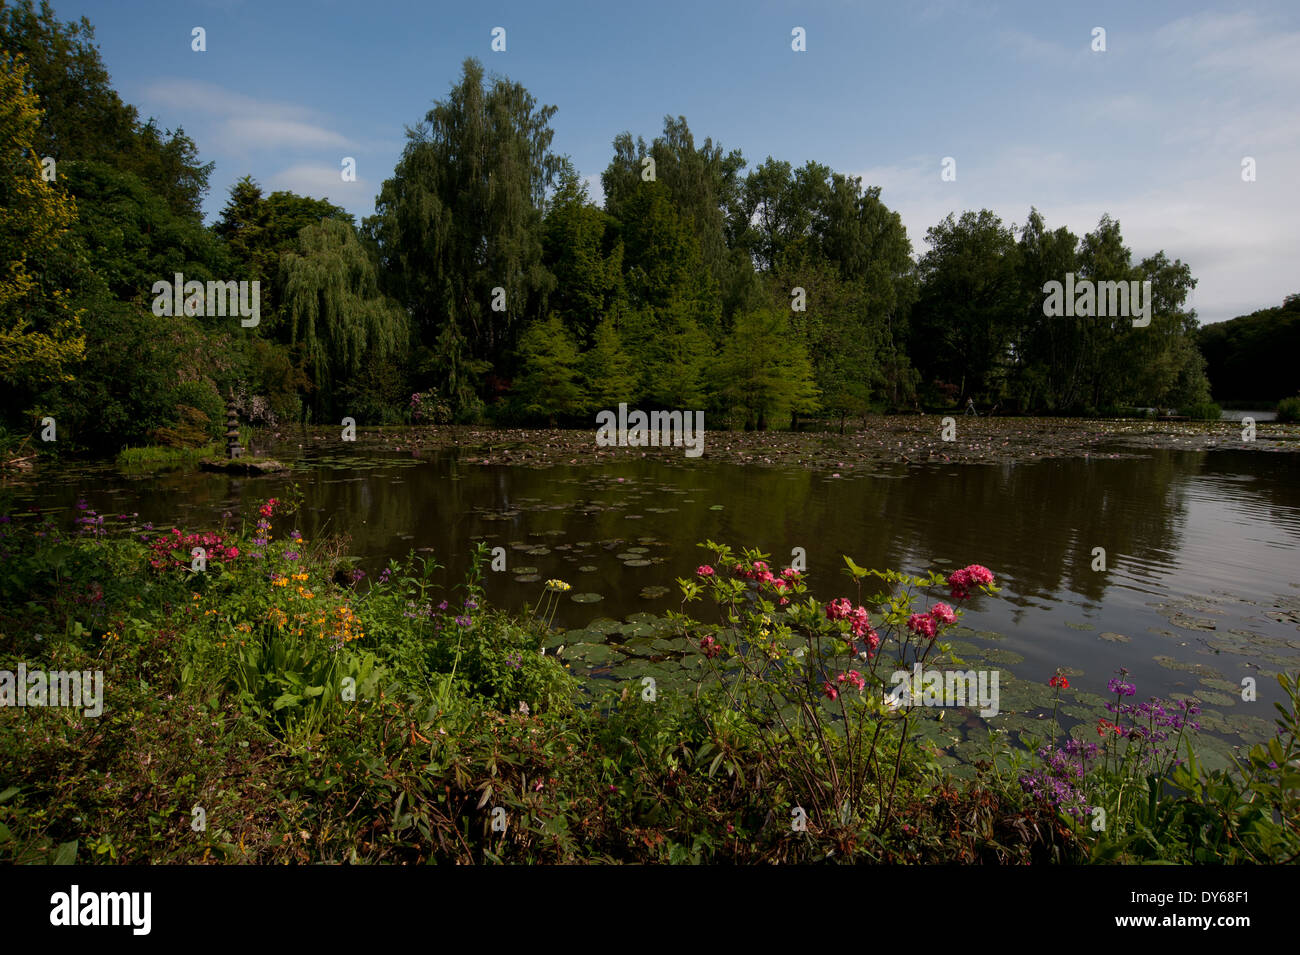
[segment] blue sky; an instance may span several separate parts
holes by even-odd
[[[330,199],[363,218],[400,155],[405,134],[457,80],[465,56],[524,85],[542,103],[555,105],[553,149],[569,155],[600,198],[599,180],[619,131],[654,138],[666,114],[685,115],[696,138],[740,148],[752,166],[771,155],[798,165],[811,158],[882,187],[882,200],[901,214],[916,252],[925,251],[925,231],[949,212],[987,207],[1017,226],[1036,205],[1050,226],[1090,232],[1104,212],[1118,219],[1136,258],[1161,250],[1190,264],[1199,284],[1190,301],[1204,323],[1277,304],[1300,285],[1300,6],[1292,2],[1205,5],[1191,2],[995,3],[924,0],[900,3],[826,2],[476,3],[233,0],[53,0],[61,20],[89,17],[115,86],[126,100],[167,127],[182,125],[216,167],[205,209],[211,222],[234,180],[249,173],[268,191],[286,189]],[[357,182],[343,183],[338,173],[344,155],[357,159]],[[791,51],[791,30],[805,28],[807,52]],[[491,51],[491,30],[506,28],[506,52]],[[206,53],[191,50],[192,28],[206,29]],[[956,181],[941,181],[941,162],[956,159]],[[1106,52],[1092,51],[1093,28],[1105,28]],[[1255,159],[1256,181],[1242,182],[1242,159]]]

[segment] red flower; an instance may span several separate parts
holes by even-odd
[[[1049,680],[1049,687],[1069,688],[1069,683],[1067,678],[1059,673]]]
[[[1123,735],[1123,731],[1120,726],[1101,717],[1098,722],[1097,731],[1099,736],[1105,737],[1107,731],[1112,731],[1117,735]]]

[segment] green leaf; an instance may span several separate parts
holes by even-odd
[[[871,572],[867,569],[859,566],[849,557],[845,554],[843,558],[847,566],[850,573],[855,579],[863,577]]]
[[[51,864],[56,865],[70,865],[75,864],[78,845],[78,840],[72,840],[61,844],[57,847],[52,857]]]

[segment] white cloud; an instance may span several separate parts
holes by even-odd
[[[352,140],[325,125],[314,110],[296,105],[254,98],[213,84],[181,79],[155,82],[145,89],[145,103],[165,106],[187,116],[207,116],[215,126],[211,134],[220,137],[222,147],[234,151],[265,149],[278,150],[296,147],[314,149],[324,148],[347,149],[353,146]]]
[[[273,174],[268,181],[269,191],[286,190],[315,198],[325,198],[338,205],[349,208],[370,200],[374,190],[366,180],[359,176],[355,182],[344,182],[341,178],[341,166],[331,166],[313,163],[299,163],[287,167]]]

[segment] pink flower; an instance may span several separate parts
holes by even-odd
[[[936,624],[934,618],[926,614],[913,614],[909,617],[907,625],[909,630],[914,633],[933,639],[936,634]]]
[[[228,557],[233,558],[238,557],[239,553],[239,549],[234,546],[229,547],[226,552]]]
[[[846,673],[840,673],[837,677],[837,682],[842,683],[847,682],[860,690],[865,686],[865,680],[857,670],[851,670]]]
[[[930,616],[935,619],[936,623],[947,625],[955,624],[957,619],[954,610],[947,604],[941,602],[935,604],[929,611]]]
[[[798,578],[800,573],[799,571],[792,568],[787,568],[782,571],[781,576],[787,579],[793,580]]]
[[[970,565],[954,572],[948,577],[952,598],[959,600],[968,598],[970,590],[976,586],[992,584],[994,576],[989,569],[981,565]]]
[[[838,699],[838,691],[830,682],[824,682],[824,693],[827,698],[833,700]]]
[[[715,572],[711,566],[707,565],[702,565],[697,568],[697,573],[699,576],[706,577],[713,576]]]
[[[847,598],[840,598],[830,601],[826,606],[826,615],[828,619],[833,620],[846,619],[852,612],[852,606],[850,602]]]
[[[866,608],[860,606],[851,611],[848,618],[850,622],[851,629],[855,636],[862,637],[872,629],[870,623],[868,613]]]

